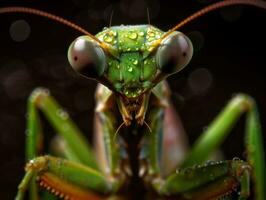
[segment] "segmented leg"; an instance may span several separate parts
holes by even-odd
[[[216,199],[221,196],[225,195],[234,190],[240,185],[240,195],[239,199],[244,200],[249,196],[249,180],[251,167],[246,163],[237,159],[232,161],[222,161],[214,163],[210,163],[203,165],[197,165],[180,170],[168,177],[165,181],[155,183],[158,192],[162,195],[170,196],[173,195],[179,195],[185,199],[201,200],[212,199]]]
[[[86,141],[82,134],[76,125],[72,121],[64,110],[50,95],[48,90],[43,88],[38,88],[34,90],[29,98],[28,105],[28,121],[27,128],[26,153],[26,157],[28,160],[38,156],[38,146],[40,146],[41,130],[40,121],[39,117],[38,110],[42,111],[58,134],[64,139],[72,153],[74,161],[82,163],[94,169],[98,169],[98,168],[92,149]]]
[[[265,165],[261,130],[256,105],[252,98],[246,95],[240,94],[231,100],[225,108],[196,142],[187,158],[181,167],[184,169],[190,166],[197,165],[203,163],[213,151],[217,149],[229,133],[234,124],[235,124],[243,112],[247,112],[246,131],[246,135],[245,140],[248,152],[248,162],[251,167],[255,185],[255,192],[256,200],[266,200],[265,191]],[[248,195],[248,186],[249,172],[244,170],[245,174],[241,173],[243,178],[238,181],[241,186],[241,191],[239,199],[245,199]],[[179,182],[179,178],[171,178],[172,176],[179,177],[176,175],[172,175],[166,180],[164,189],[159,189],[159,191],[165,191],[162,193],[167,193],[172,184],[179,188],[179,187],[184,188],[183,184]],[[207,183],[201,183],[202,188],[205,185],[207,189],[210,184],[204,185]],[[199,181],[198,178],[194,179],[192,178],[195,182]],[[176,189],[175,193],[183,192]],[[206,172],[208,172],[208,163],[206,167]],[[218,190],[214,188],[213,192]],[[208,190],[210,194],[212,191]]]
[[[99,200],[104,198],[103,194],[107,194],[117,189],[117,185],[115,181],[108,180],[105,176],[96,170],[78,163],[74,162],[61,158],[57,158],[50,156],[45,156],[32,159],[26,166],[26,174],[19,186],[18,196],[17,194],[16,200],[20,200],[24,198],[25,191],[33,178],[34,178],[36,175],[40,185],[44,187],[52,193],[59,197],[67,199],[86,200],[90,199],[94,200]]]
[[[63,150],[65,157],[71,160],[85,165],[94,170],[98,170],[98,167],[91,149],[84,138],[79,130],[74,124],[71,120],[68,115],[56,102],[49,94],[48,90],[41,88],[37,88],[32,94],[29,99],[28,106],[28,125],[26,145],[26,154],[27,160],[32,160],[38,156],[38,147],[40,146],[42,137],[41,132],[41,125],[39,117],[38,110],[42,111],[57,132],[61,137],[68,148]],[[30,171],[29,169],[19,187],[19,190],[17,195],[17,199],[22,199],[25,193],[25,189],[29,187],[30,189],[29,196],[30,194],[30,199],[35,200],[38,198],[38,189],[37,189],[35,173]]]

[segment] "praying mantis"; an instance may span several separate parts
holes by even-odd
[[[92,152],[67,115],[45,89],[38,89],[33,92],[29,100],[28,108],[29,118],[28,124],[27,157],[30,160],[26,166],[26,174],[20,185],[16,199],[23,199],[25,189],[30,188],[30,197],[35,200],[38,196],[36,180],[42,186],[58,196],[67,199],[87,199],[126,198],[121,196],[128,194],[134,196],[134,191],[130,190],[138,185],[150,194],[150,198],[156,196],[190,199],[212,199],[227,195],[230,200],[230,191],[238,187],[240,192],[239,199],[246,199],[249,195],[249,179],[252,173],[255,181],[257,199],[265,199],[265,164],[263,159],[263,147],[261,146],[259,124],[255,103],[250,96],[241,94],[232,99],[223,111],[209,127],[192,148],[186,159],[180,165],[180,170],[169,172],[165,171],[166,167],[161,161],[163,156],[169,156],[169,154],[160,154],[168,148],[161,149],[162,135],[165,128],[162,123],[164,116],[170,107],[169,92],[164,79],[182,69],[189,61],[192,55],[192,47],[188,38],[184,34],[174,31],[187,22],[187,20],[165,33],[151,25],[137,26],[111,27],[94,36],[88,33],[74,41],[69,50],[69,59],[73,68],[88,77],[95,79],[106,86],[100,85],[97,90],[96,129],[95,133],[99,144],[96,158]],[[235,159],[231,161],[211,162],[202,165],[207,158],[209,153],[218,147],[232,125],[243,112],[248,112],[247,119],[247,147],[250,153],[249,158],[250,163]],[[58,151],[65,159],[48,156],[38,157],[37,145],[40,129],[39,118],[37,114],[37,108],[42,111],[61,135],[63,142],[66,147]],[[253,3],[261,7],[265,7],[265,3],[258,1],[225,1],[231,3]],[[205,11],[209,11],[227,3],[218,3],[211,7],[206,8]],[[17,8],[12,11],[30,12],[35,11]],[[141,62],[144,67],[142,72],[137,70]],[[119,47],[114,44],[124,37]],[[134,80],[135,76],[142,80],[141,84]],[[84,48],[89,53],[87,58],[83,53]],[[165,137],[171,133],[165,132]],[[119,65],[123,69],[120,73]],[[141,49],[142,44],[147,45]],[[206,12],[200,12],[197,16]],[[161,174],[167,174],[164,178]],[[139,59],[140,53],[143,58]]]

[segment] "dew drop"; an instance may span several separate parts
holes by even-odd
[[[152,42],[154,39],[155,38],[147,37],[147,41],[150,42]]]
[[[207,160],[206,163],[208,165],[213,165],[215,162],[212,160]]]
[[[149,37],[155,37],[155,33],[152,31],[148,31],[148,33],[147,33]]]
[[[134,60],[133,63],[135,65],[139,64],[138,63],[138,60]]]
[[[141,36],[144,36],[144,32],[140,31],[142,32],[139,32],[140,37]]]
[[[103,40],[104,38],[104,41],[109,43],[113,42],[114,38],[113,36],[107,33],[108,34],[104,35]]]
[[[231,160],[236,161],[240,161],[241,159],[237,157],[235,157]]]
[[[69,117],[68,113],[62,109],[58,109],[56,113],[56,114],[64,120],[68,119]]]
[[[133,70],[132,66],[131,68],[130,66],[128,69],[128,72],[132,72]]]
[[[128,37],[133,40],[137,39],[138,35],[136,32],[132,32],[130,33],[129,33]]]

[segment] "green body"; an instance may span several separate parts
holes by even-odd
[[[244,94],[239,94],[233,98],[195,143],[189,151],[180,134],[182,126],[176,124],[178,117],[170,100],[170,93],[165,78],[183,69],[191,59],[192,53],[192,46],[190,41],[183,33],[174,31],[166,33],[150,25],[140,25],[138,26],[119,26],[107,28],[97,34],[95,38],[88,36],[82,36],[78,38],[71,44],[68,55],[71,66],[82,74],[99,82],[96,93],[95,126],[95,143],[94,149],[86,142],[80,131],[72,121],[68,115],[45,89],[39,88],[34,91],[28,100],[28,131],[26,143],[26,173],[19,186],[16,200],[23,200],[28,188],[30,200],[40,199],[52,199],[56,196],[66,199],[80,200],[125,199],[217,199],[222,197],[226,199],[233,199],[232,191],[237,190],[237,199],[242,200],[247,199],[250,195],[250,182],[254,183],[255,200],[266,200],[265,185],[265,165],[260,124],[256,104],[252,98]],[[249,158],[246,162],[239,160],[206,162],[212,153],[217,150],[239,118],[243,113],[247,113],[245,142]],[[42,132],[39,111],[43,113],[59,135],[53,144],[51,155],[41,156],[42,152],[38,151],[42,136]],[[44,187],[45,192],[40,192],[39,186]],[[50,191],[50,196],[46,191]]]

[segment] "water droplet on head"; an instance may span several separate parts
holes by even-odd
[[[152,31],[148,31],[147,34],[149,37],[155,37],[155,33]]]
[[[151,42],[155,39],[151,37],[147,37],[147,41],[150,42]]]
[[[150,47],[147,49],[150,53],[153,49],[153,47]]]
[[[134,60],[133,63],[135,65],[139,64],[138,63],[138,60]]]
[[[112,43],[114,39],[114,37],[112,33],[111,32],[107,32],[104,36],[103,39],[105,42]]]
[[[140,32],[139,33],[140,36],[144,36],[144,32],[142,31]]]
[[[132,32],[130,33],[129,33],[128,37],[133,40],[137,39],[138,35],[136,32]]]

